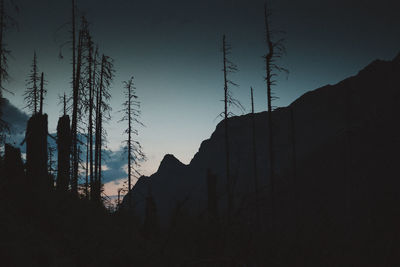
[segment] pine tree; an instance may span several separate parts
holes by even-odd
[[[27,88],[24,94],[24,99],[26,103],[25,107],[29,109],[32,113],[33,115],[36,114],[39,108],[39,96],[38,83],[40,82],[39,71],[37,61],[37,56],[35,51],[34,53],[33,60],[31,66],[31,70],[27,80],[26,81]]]
[[[140,114],[140,103],[136,94],[133,80],[133,76],[129,80],[124,82],[125,92],[125,98],[126,100],[123,104],[123,116],[120,122],[127,121],[128,123],[128,128],[123,132],[127,135],[127,139],[124,141],[125,145],[125,149],[127,153],[128,169],[128,190],[129,202],[128,204],[130,208],[131,202],[131,194],[129,193],[132,187],[132,181],[131,183],[132,176],[139,178],[141,173],[137,169],[140,165],[141,161],[145,160],[145,156],[142,150],[140,142],[132,138],[132,135],[138,135],[138,131],[134,125],[143,126],[142,122],[139,120]]]

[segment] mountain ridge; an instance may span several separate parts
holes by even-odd
[[[369,64],[355,75],[347,78],[333,85],[327,85],[305,93],[286,107],[275,109],[273,115],[275,141],[274,148],[277,164],[274,168],[282,188],[291,184],[290,175],[292,171],[292,147],[290,134],[293,127],[296,133],[296,159],[299,165],[311,158],[323,147],[330,143],[335,142],[346,132],[357,131],[357,127],[361,128],[369,123],[374,124],[393,113],[399,103],[400,54],[391,61],[376,60]],[[141,178],[131,192],[133,201],[139,201],[140,196],[147,194],[146,187],[151,184],[152,191],[160,212],[160,217],[168,217],[177,201],[188,198],[192,200],[188,205],[194,210],[204,210],[206,205],[206,174],[209,169],[218,177],[218,194],[224,195],[225,174],[224,165],[224,140],[223,120],[216,127],[210,138],[203,141],[198,150],[188,165],[179,165],[170,173],[155,173],[145,179],[146,183],[140,183]],[[244,197],[254,190],[254,186],[251,181],[254,174],[252,166],[251,127],[250,114],[229,118],[232,176],[236,177],[236,198]],[[266,112],[255,113],[258,173],[261,187],[268,188],[268,161],[267,152],[268,121]],[[294,113],[294,124],[290,124],[290,112]],[[220,208],[224,206],[223,197],[219,204]],[[138,207],[138,212],[142,214],[143,208]],[[170,181],[169,185],[160,181]]]

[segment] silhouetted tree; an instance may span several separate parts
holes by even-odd
[[[82,114],[81,113],[83,107],[82,104],[83,98],[81,84],[81,77],[82,63],[83,65],[82,59],[84,32],[80,30],[79,34],[78,45],[78,52],[76,66],[76,71],[74,80],[75,84],[73,90],[73,109],[71,130],[72,132],[72,171],[71,186],[71,190],[73,194],[78,194],[79,165],[79,145],[80,141],[78,136],[79,132],[78,124]]]
[[[27,80],[26,79],[27,88],[24,94],[24,99],[26,103],[25,107],[29,109],[32,113],[32,114],[36,114],[38,110],[39,106],[39,95],[38,84],[40,81],[39,72],[37,64],[37,59],[36,52],[34,52],[34,55],[33,60],[31,66],[31,70]]]
[[[270,190],[271,200],[272,214],[273,214],[274,202],[274,197],[275,177],[274,168],[275,164],[274,147],[274,138],[273,125],[272,114],[273,110],[272,101],[276,98],[272,91],[272,86],[276,84],[274,77],[276,77],[278,72],[282,71],[287,72],[287,70],[281,67],[276,64],[276,60],[280,58],[283,54],[285,52],[285,48],[283,44],[284,39],[280,39],[277,41],[272,41],[272,33],[269,22],[270,14],[267,9],[267,5],[265,2],[264,10],[265,28],[266,40],[268,51],[265,56],[266,70],[266,79],[265,77],[267,88],[268,126],[268,144],[269,168]]]
[[[27,125],[26,134],[26,173],[32,184],[39,187],[43,189],[48,187],[48,165],[47,167],[48,159],[47,137],[48,133],[48,125],[47,114],[38,114],[33,115],[28,121]]]
[[[6,122],[2,118],[3,92],[4,91],[9,91],[4,87],[4,83],[9,80],[8,65],[8,58],[10,55],[11,51],[6,48],[5,38],[4,37],[7,30],[17,27],[17,23],[15,19],[11,16],[12,10],[16,11],[18,14],[18,6],[13,3],[15,2],[8,0],[0,0],[0,149],[2,146],[5,132],[8,130],[8,126]]]
[[[105,141],[106,133],[103,127],[103,120],[110,120],[110,114],[111,108],[109,104],[109,101],[111,97],[109,90],[111,84],[114,76],[113,60],[109,57],[103,54],[101,64],[100,79],[97,90],[97,96],[96,119],[95,142],[95,175],[96,181],[94,181],[94,202],[101,202],[102,172],[102,147]]]
[[[127,134],[127,138],[124,142],[125,146],[125,151],[127,152],[128,170],[128,192],[129,193],[132,187],[131,183],[132,176],[138,178],[140,177],[140,173],[136,167],[140,167],[140,161],[143,161],[145,158],[140,142],[132,138],[132,135],[138,135],[138,130],[134,125],[139,125],[143,126],[142,122],[139,120],[140,116],[140,103],[136,94],[134,85],[133,76],[129,80],[124,82],[125,92],[125,98],[126,100],[123,104],[123,116],[120,122],[124,121],[128,122],[128,128],[123,132]],[[131,194],[128,193],[129,201],[128,206],[131,207]]]
[[[44,77],[44,73],[42,71],[41,75],[40,86],[40,98],[39,113],[42,114],[43,114],[43,106],[44,96],[47,92],[44,87],[45,83]]]
[[[222,114],[224,118],[225,132],[226,171],[226,180],[227,202],[227,217],[229,223],[233,208],[233,190],[232,192],[233,182],[230,173],[230,162],[229,139],[229,133],[228,119],[232,114],[228,108],[233,105],[243,110],[243,108],[239,101],[233,98],[232,93],[229,89],[229,85],[238,86],[228,78],[228,74],[235,72],[238,70],[236,65],[229,60],[227,56],[231,54],[231,46],[227,43],[225,35],[223,35],[222,51],[223,55],[223,63],[224,85],[224,111]]]
[[[71,146],[71,142],[70,117],[66,113],[66,98],[64,94],[64,114],[61,118],[60,116],[57,127],[57,140],[58,162],[58,166],[57,179],[56,186],[57,190],[67,192],[70,178],[70,162]]]
[[[99,55],[97,46],[92,59],[93,68],[92,75],[92,93],[91,106],[88,108],[92,108],[92,114],[89,113],[90,116],[89,121],[89,125],[91,125],[91,129],[90,134],[91,134],[90,141],[90,168],[91,172],[90,181],[90,187],[91,189],[90,194],[91,194],[90,198],[94,200],[95,186],[95,181],[97,181],[98,159],[96,137],[97,139],[97,128],[98,130],[97,123],[98,105],[99,94],[98,85],[96,77],[97,77],[98,55]],[[95,132],[93,137],[93,127]],[[94,127],[93,124],[93,116],[94,118]],[[94,145],[93,143],[93,139],[95,139]]]
[[[94,78],[93,80],[94,72],[93,64],[94,62],[94,51],[92,39],[89,31],[87,23],[84,23],[83,29],[85,36],[85,46],[87,53],[85,58],[87,63],[85,68],[86,88],[87,94],[86,92],[87,99],[85,109],[88,115],[87,136],[87,162],[86,167],[87,171],[86,180],[86,193],[88,193],[88,182],[92,187],[93,183],[93,121],[94,99]]]
[[[73,66],[72,75],[72,84],[73,88],[72,101],[72,122],[71,126],[72,146],[72,161],[71,186],[71,190],[73,194],[78,194],[78,176],[79,172],[78,153],[78,118],[79,100],[80,102],[79,93],[79,80],[78,75],[77,68],[76,57],[76,5],[75,0],[72,0],[72,19],[71,17],[72,29],[71,33],[72,35],[72,68]],[[78,55],[81,50],[81,34],[80,32],[78,42]]]

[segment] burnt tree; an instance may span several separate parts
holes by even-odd
[[[68,191],[68,187],[70,178],[70,165],[71,143],[70,118],[64,111],[64,115],[61,117],[59,119],[57,127],[57,139],[58,161],[58,168],[56,186],[56,190],[65,192]]]
[[[229,130],[229,126],[228,119],[233,113],[228,109],[232,105],[242,110],[243,108],[239,101],[234,98],[232,93],[230,89],[229,90],[229,85],[238,86],[228,78],[228,75],[237,71],[238,70],[236,65],[228,59],[232,49],[230,44],[226,41],[226,37],[227,36],[223,35],[222,45],[223,61],[224,88],[224,110],[221,114],[224,119],[224,128],[226,164],[226,181],[227,203],[227,220],[229,224],[233,210],[233,182],[232,178],[230,174],[230,163]]]
[[[286,69],[281,67],[276,63],[277,59],[281,58],[285,51],[285,48],[283,44],[284,39],[280,39],[276,41],[272,40],[273,36],[270,27],[270,21],[269,23],[270,14],[267,8],[267,4],[264,5],[265,33],[267,48],[267,53],[264,57],[266,66],[266,75],[265,79],[267,88],[267,105],[268,127],[268,147],[269,169],[270,190],[271,206],[271,222],[273,225],[274,211],[274,203],[275,181],[275,172],[274,170],[275,166],[274,143],[273,118],[272,117],[273,108],[272,102],[276,97],[273,92],[272,88],[276,83],[275,77],[277,76],[277,72],[281,72],[282,71],[287,72]]]
[[[125,144],[124,149],[127,154],[128,172],[128,207],[131,207],[131,194],[129,193],[132,188],[132,177],[139,178],[141,174],[138,170],[141,161],[145,160],[145,156],[142,149],[141,145],[139,141],[134,139],[132,135],[138,135],[138,130],[135,125],[139,126],[143,126],[142,122],[139,120],[140,116],[140,103],[137,96],[134,85],[133,76],[129,80],[124,82],[125,92],[125,101],[123,104],[123,109],[120,111],[124,114],[120,122],[126,121],[128,124],[128,128],[123,132],[127,135],[127,139],[123,143]]]
[[[32,114],[36,114],[38,110],[39,99],[39,95],[38,84],[40,82],[40,78],[38,72],[39,72],[38,68],[36,52],[34,52],[33,60],[31,66],[31,70],[27,80],[26,81],[27,88],[24,94],[24,99],[26,103],[25,107],[29,109],[32,113]]]
[[[48,162],[48,156],[47,141],[48,129],[47,114],[35,114],[28,120],[26,134],[26,174],[33,187],[38,188],[48,188],[49,184],[47,172],[48,168],[47,164]]]
[[[95,138],[95,178],[93,191],[93,200],[98,203],[102,202],[101,201],[102,185],[102,150],[106,135],[106,133],[103,127],[103,122],[110,119],[110,114],[111,108],[109,103],[111,96],[109,91],[114,75],[113,60],[109,57],[102,54],[101,67],[99,84],[97,88],[96,107],[96,115]]]

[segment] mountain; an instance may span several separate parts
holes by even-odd
[[[275,203],[282,227],[289,231],[290,225],[286,222],[292,220],[296,212],[304,212],[303,223],[312,222],[314,227],[318,221],[332,220],[335,225],[354,217],[354,221],[371,220],[371,209],[364,206],[373,207],[377,210],[385,203],[385,208],[395,212],[399,211],[394,206],[390,206],[387,201],[397,199],[400,183],[395,177],[399,177],[397,152],[400,148],[399,136],[400,74],[400,54],[391,61],[376,60],[355,75],[333,85],[328,85],[306,93],[287,107],[279,108],[273,112],[274,150],[276,163],[275,170],[276,174]],[[189,213],[202,214],[206,211],[207,204],[206,175],[208,169],[217,176],[217,194],[219,198],[219,210],[222,214],[226,208],[225,175],[224,123],[220,122],[209,139],[203,141],[198,151],[188,165],[184,165],[171,155],[166,155],[157,172],[149,177],[141,177],[130,193],[137,215],[144,217],[144,199],[150,192],[154,198],[161,221],[168,222],[175,207],[179,204]],[[254,203],[254,180],[251,119],[251,114],[229,118],[229,124],[231,160],[231,173],[236,182],[235,191],[235,207],[244,207],[246,203]],[[269,182],[268,171],[268,122],[266,112],[255,113],[258,176],[262,192],[263,216],[268,217]],[[128,204],[126,196],[123,205]]]

